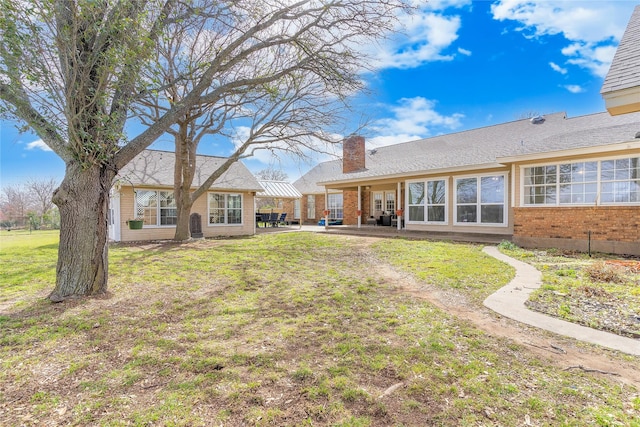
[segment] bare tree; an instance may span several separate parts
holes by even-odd
[[[25,219],[30,208],[29,201],[29,194],[26,188],[21,185],[16,184],[12,185],[3,186],[0,196],[0,209],[7,221],[11,222],[15,226],[23,226],[25,222]]]
[[[52,200],[54,190],[57,188],[57,181],[55,178],[41,179],[29,178],[25,184],[32,207],[34,208],[38,215],[41,225],[44,225],[46,216],[54,207]]]
[[[268,167],[259,171],[255,174],[257,178],[261,180],[280,181],[287,181],[288,177],[287,173],[282,170],[272,167]]]
[[[244,85],[238,90],[212,91],[203,96],[200,103],[192,106],[166,131],[174,137],[175,146],[174,195],[176,203],[177,219],[175,240],[189,239],[189,216],[193,204],[237,160],[251,156],[258,150],[269,150],[276,154],[285,151],[303,157],[306,149],[323,150],[323,145],[339,142],[341,138],[327,131],[345,122],[344,113],[349,111],[347,100],[350,95],[364,89],[358,73],[364,69],[363,58],[347,46],[346,41],[380,35],[379,31],[362,32],[361,23],[352,21],[353,26],[346,26],[333,19],[335,34],[325,28],[314,36],[320,40],[309,40],[304,26],[324,20],[323,13],[314,12],[307,16],[308,10],[299,10],[302,21],[293,25],[275,25],[276,33],[292,41],[293,45],[278,43],[248,57],[235,67],[224,70],[213,79],[218,82],[244,81]],[[181,22],[172,26],[172,35],[157,47],[157,62],[165,65],[159,74],[154,67],[147,77],[149,81],[159,80],[163,90],[150,92],[139,102],[137,112],[144,124],[152,126],[165,115],[171,105],[181,102],[191,91],[200,78],[199,64],[216,52],[209,51],[204,46],[216,45],[224,32],[225,37],[230,30],[222,25],[214,25],[215,30]],[[229,138],[236,142],[236,152],[197,189],[193,190],[193,181],[197,165],[196,151],[203,139],[212,135]],[[255,3],[239,3],[233,4],[243,17],[254,12]],[[300,60],[300,46],[308,54],[308,49],[315,49],[312,60]],[[219,12],[213,2],[211,16]],[[313,2],[306,2],[305,7],[312,6]],[[366,8],[371,4],[361,3]],[[357,14],[349,17],[353,21]]]
[[[348,69],[355,80],[357,68],[367,62],[356,52],[357,43],[370,43],[392,28],[402,0],[326,0],[274,1],[238,0],[233,2],[160,0],[58,0],[44,1],[0,0],[0,21],[3,27],[0,42],[0,113],[29,127],[66,163],[66,175],[52,198],[60,212],[61,230],[55,289],[48,297],[53,301],[61,301],[71,296],[98,294],[106,291],[108,274],[107,217],[110,188],[118,171],[197,105],[215,105],[232,95],[245,93],[260,85],[269,84],[296,70],[318,76],[329,86],[339,87],[346,80],[339,71]],[[169,64],[157,61],[156,47],[172,35],[176,25],[187,26],[191,35],[201,28],[212,35],[210,44],[201,44],[193,76],[176,75],[176,81],[191,81],[190,88],[179,100],[167,99],[166,110],[140,134],[127,139],[123,130],[133,107],[144,95],[164,91],[166,82],[159,77]],[[238,146],[240,151],[229,160],[236,161],[257,139],[258,132]],[[256,73],[255,64],[264,65],[265,74]],[[272,58],[268,53],[288,53]],[[345,65],[336,67],[337,57]]]

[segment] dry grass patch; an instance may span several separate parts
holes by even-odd
[[[241,239],[112,247],[109,295],[103,298],[83,299],[53,305],[40,300],[38,292],[3,311],[0,320],[0,425],[154,425],[351,426],[568,425],[638,425],[640,401],[636,390],[605,377],[555,368],[508,340],[494,338],[425,302],[400,293],[389,292],[402,284],[378,277],[376,268],[388,254],[349,237],[290,233]],[[508,279],[499,262],[487,259],[476,247],[451,245],[448,264],[475,263],[483,271],[481,287],[477,282],[478,274],[467,270],[454,285],[474,298],[487,286],[496,286]],[[415,247],[407,243],[404,254],[400,243],[385,240],[398,256],[409,261]],[[1,280],[0,294],[14,287]],[[421,255],[411,265],[421,265],[428,257]],[[453,280],[456,273],[449,270],[442,275]]]

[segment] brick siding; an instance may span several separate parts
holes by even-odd
[[[590,230],[592,240],[598,240],[636,243],[640,241],[640,206],[617,207],[594,207],[514,208],[514,237],[564,239],[586,239]]]

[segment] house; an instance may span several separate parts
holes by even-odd
[[[298,213],[302,224],[315,224],[324,218],[324,209],[330,210],[329,218],[332,220],[339,220],[343,219],[343,192],[340,190],[326,189],[317,183],[326,179],[327,177],[338,176],[342,173],[342,163],[338,160],[321,163],[317,165],[293,183],[293,185],[299,192],[302,196],[293,208],[294,215]]]
[[[612,115],[616,115],[640,111],[640,5],[635,7],[629,22],[614,56],[608,73],[601,89],[601,94],[605,101],[606,108]]]
[[[640,112],[612,117],[606,112],[567,119],[563,112],[368,150],[362,137],[352,135],[343,142],[343,159],[319,164],[295,183],[303,195],[303,201],[315,199],[314,215],[319,215],[318,203],[325,203],[321,210],[329,209],[328,198],[333,194],[342,193],[342,205],[335,208],[346,224],[360,227],[369,223],[437,234],[489,234],[502,237],[524,247],[550,247],[640,255]]]
[[[109,238],[114,241],[131,241],[165,239],[170,239],[174,237],[177,212],[173,194],[175,153],[166,151],[146,150],[137,156],[125,167],[118,174],[111,194],[109,222]],[[242,163],[236,162],[219,178],[213,184],[207,192],[194,203],[191,212],[200,215],[202,233],[203,237],[250,235],[255,233],[255,221],[254,198],[257,192],[263,190],[256,179]],[[194,190],[225,162],[226,158],[198,155],[196,159],[197,165],[193,185]],[[131,229],[130,220],[140,219],[144,221],[140,229]]]

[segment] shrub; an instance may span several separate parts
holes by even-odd
[[[598,261],[585,268],[585,272],[591,280],[596,282],[619,283],[625,282],[624,269],[619,266],[599,261]]]

